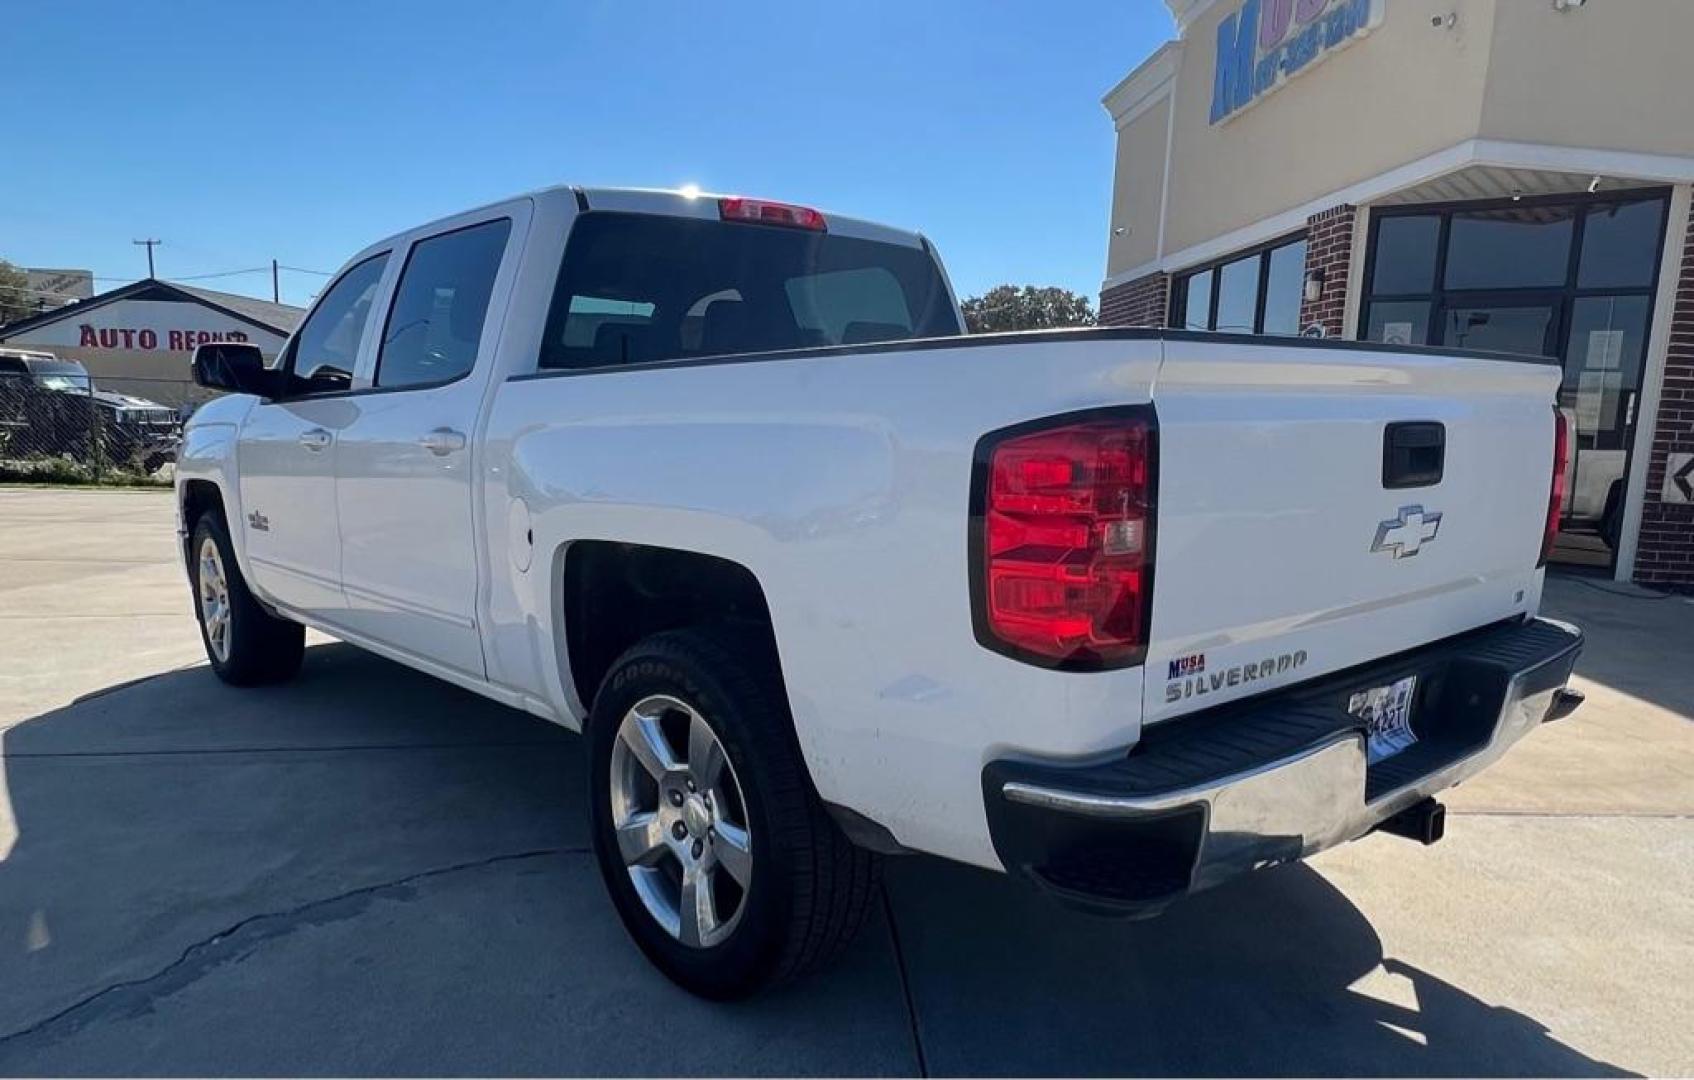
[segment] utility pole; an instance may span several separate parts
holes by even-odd
[[[271,261],[271,270],[273,286],[273,302],[280,303],[278,266],[278,262],[274,257]]]
[[[150,279],[155,277],[154,260],[153,250],[155,246],[161,245],[162,241],[158,239],[139,239],[131,242],[138,246],[145,246],[147,250],[148,268],[148,275]]]

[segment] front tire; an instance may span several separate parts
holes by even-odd
[[[226,524],[219,513],[211,510],[198,519],[189,544],[189,572],[203,645],[214,672],[225,682],[237,686],[255,686],[285,681],[297,674],[303,660],[304,626],[269,614],[254,598],[235,559]]]
[[[615,662],[596,697],[589,723],[589,790],[593,844],[605,883],[625,928],[649,959],[667,976],[691,992],[713,999],[741,998],[814,969],[834,958],[857,933],[871,909],[880,872],[876,856],[851,844],[823,808],[806,773],[774,665],[762,661],[758,638],[724,628],[710,635],[698,630],[667,632],[638,643]]]

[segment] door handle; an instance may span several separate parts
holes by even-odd
[[[329,431],[321,428],[315,428],[302,432],[298,437],[301,445],[310,451],[321,451],[325,449],[331,444],[333,437]]]
[[[445,427],[440,427],[429,432],[420,438],[419,443],[436,456],[443,456],[462,449],[466,446],[466,436],[461,432]]]

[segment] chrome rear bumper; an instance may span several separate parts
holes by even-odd
[[[1120,759],[1083,766],[1008,761],[991,763],[984,773],[985,796],[996,847],[1005,863],[1075,906],[1123,914],[1152,914],[1178,897],[1261,867],[1304,857],[1366,834],[1386,819],[1480,772],[1553,713],[1584,641],[1579,630],[1566,624],[1539,619],[1474,633],[1259,700],[1160,725]],[[1383,684],[1412,672],[1420,677],[1416,746],[1373,766],[1367,763],[1365,733],[1344,707],[1353,690]]]

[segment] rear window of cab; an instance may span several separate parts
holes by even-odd
[[[589,212],[578,218],[569,238],[549,317],[540,360],[542,369],[598,368],[671,359],[947,336],[962,332],[947,289],[933,258],[920,248],[777,225],[610,212]]]

